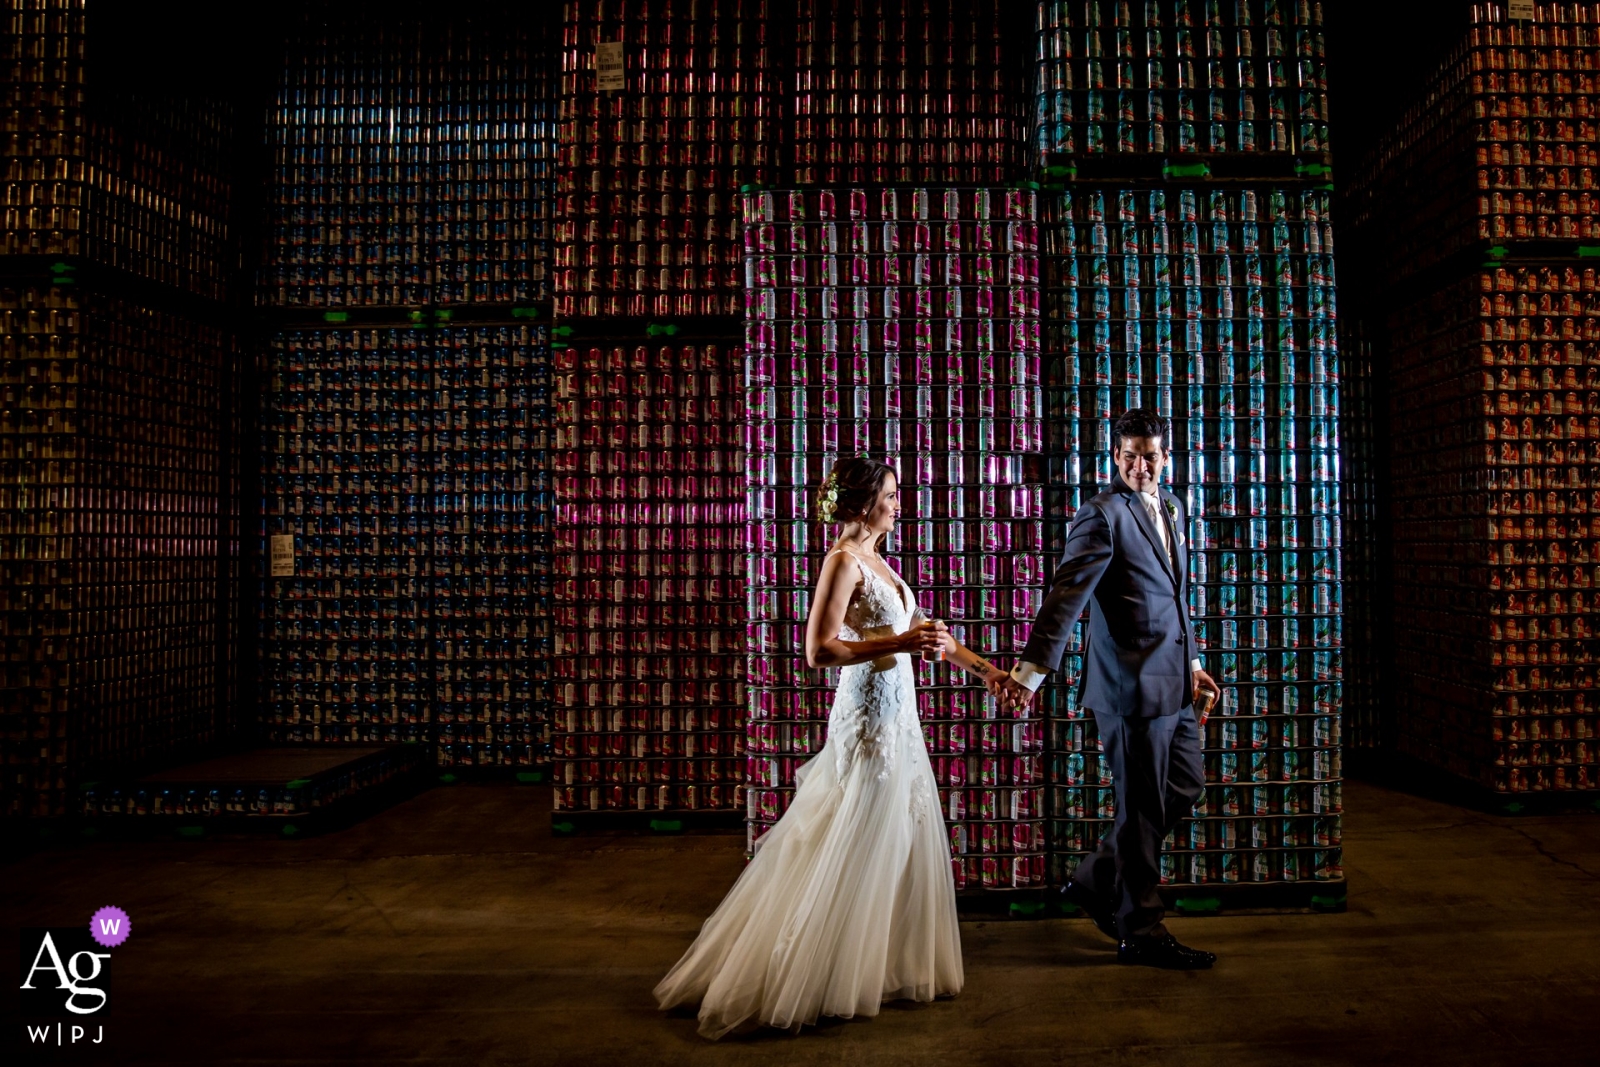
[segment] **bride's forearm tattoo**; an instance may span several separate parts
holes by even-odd
[[[971,673],[979,677],[985,677],[999,670],[995,666],[979,656],[974,658],[973,662],[966,665],[966,670]]]

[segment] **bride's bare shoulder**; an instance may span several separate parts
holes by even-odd
[[[847,572],[851,570],[855,571],[853,584],[858,585],[865,579],[861,572],[864,565],[857,555],[847,549],[835,546],[824,556],[818,578],[819,584],[826,582],[843,582],[852,580]]]

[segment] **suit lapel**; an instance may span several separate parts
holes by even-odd
[[[1141,501],[1137,500],[1137,491],[1129,489],[1125,494],[1125,504],[1134,514],[1136,520],[1149,543],[1156,557],[1160,560],[1170,579],[1176,582],[1171,558],[1163,546],[1160,533],[1156,528],[1148,511]]]
[[[1173,512],[1167,508],[1165,495],[1159,499],[1173,549],[1174,562],[1177,569],[1173,576],[1175,584],[1181,584],[1182,576],[1187,572],[1186,539],[1180,542],[1173,519]]]

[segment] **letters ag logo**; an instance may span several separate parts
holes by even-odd
[[[109,963],[111,954],[95,941],[86,927],[69,928],[32,928],[22,930],[21,965],[21,1014],[25,1017],[76,1018],[93,1017],[96,1022],[109,1014]]]

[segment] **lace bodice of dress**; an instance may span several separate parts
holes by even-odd
[[[873,754],[883,758],[879,777],[886,775],[891,765],[895,730],[918,730],[911,657],[903,652],[842,668],[830,718],[830,736],[837,741],[840,776],[858,754]],[[915,610],[909,587],[897,576],[893,585],[859,559],[854,559],[864,578],[861,593],[847,609],[839,637],[849,641],[861,641],[901,633],[910,627]]]
[[[844,640],[859,641],[903,632],[909,624],[912,611],[907,605],[909,599],[907,587],[898,576],[894,585],[890,585],[871,567],[859,560],[855,560],[863,576],[863,588],[860,596],[847,608],[840,635]]]

